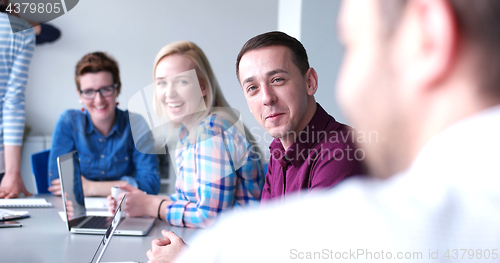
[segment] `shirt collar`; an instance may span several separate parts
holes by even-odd
[[[125,128],[126,123],[124,123],[121,121],[119,121],[123,119],[123,114],[127,114],[116,107],[115,108],[116,117],[115,122],[110,132],[106,137],[108,137],[112,135],[112,134],[116,132],[119,137],[121,137]],[[92,122],[90,115],[86,109],[85,112],[87,119],[88,124],[86,130],[86,134],[90,134],[94,132],[98,134],[100,134],[98,130],[95,127]]]
[[[465,167],[469,164],[488,163],[485,156],[495,156],[496,152],[489,154],[489,150],[498,145],[498,135],[500,131],[500,104],[478,112],[470,116],[464,118],[451,125],[430,139],[420,151],[409,168],[404,172],[422,175],[426,174],[434,174],[424,169],[430,169],[435,171],[440,167],[447,167],[444,163],[454,167]],[[485,168],[479,165],[477,170]]]
[[[183,144],[187,137],[188,135],[189,137],[189,132],[185,126],[183,125],[181,125],[181,127],[179,131],[179,141]]]
[[[210,115],[209,111],[204,110],[200,115],[197,114],[193,116],[197,117],[193,120],[194,123],[198,123],[197,125],[193,127],[192,132],[194,132],[193,135],[194,135],[202,131],[199,129],[203,129],[203,128],[202,124],[206,121],[206,117]],[[188,140],[194,141],[197,138],[191,138],[189,137],[190,133],[189,131],[184,124],[181,124],[179,132],[179,141],[183,144]]]

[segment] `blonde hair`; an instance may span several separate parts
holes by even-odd
[[[156,80],[156,68],[161,59],[167,56],[177,54],[190,58],[194,62],[197,76],[201,86],[204,85],[207,92],[204,98],[205,104],[209,114],[215,112],[222,115],[235,123],[239,119],[232,110],[226,111],[219,111],[214,108],[231,108],[222,93],[221,89],[210,64],[205,54],[195,43],[188,41],[177,41],[169,44],[163,47],[157,54],[154,62],[153,73],[153,79]],[[253,136],[248,130],[245,125],[243,125],[246,138],[261,157],[262,155]],[[158,101],[155,87],[154,104],[154,109],[159,117],[163,117],[162,111]]]

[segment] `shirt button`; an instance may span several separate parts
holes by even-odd
[[[101,174],[105,174],[105,172],[103,171],[101,171]]]
[[[105,158],[105,156],[103,155],[99,156],[102,158]]]
[[[128,157],[123,158],[126,160],[128,160]]]
[[[104,140],[100,138],[99,141],[100,142],[102,142]]]

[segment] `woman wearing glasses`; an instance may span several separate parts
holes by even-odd
[[[67,110],[61,114],[54,130],[49,160],[49,191],[56,195],[61,195],[61,191],[56,157],[77,149],[80,160],[81,176],[85,196],[106,196],[110,194],[112,186],[122,183],[127,183],[149,194],[158,194],[160,182],[158,172],[158,163],[156,155],[145,154],[136,150],[131,130],[128,111],[118,109],[116,100],[121,88],[118,65],[114,59],[102,52],[94,52],[86,55],[76,64],[75,81],[80,102],[84,107],[80,110]]]

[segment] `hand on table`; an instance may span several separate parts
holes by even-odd
[[[73,206],[72,201],[68,200],[65,202],[67,217],[67,219],[68,221],[72,219],[74,216],[74,210]]]
[[[62,191],[60,183],[60,179],[55,179],[51,181],[51,186],[49,186],[48,191],[52,193],[53,195],[60,196],[62,195]]]
[[[178,236],[174,232],[170,231],[163,230],[162,234],[165,238],[156,239],[152,241],[152,249],[148,250],[146,254],[148,258],[148,263],[165,263],[174,262],[175,258],[179,255],[181,251],[186,245],[184,241]]]
[[[145,215],[144,209],[143,205],[147,202],[148,196],[146,193],[137,188],[132,186],[126,183],[125,184],[121,184],[116,187],[126,191],[127,197],[125,201],[124,209],[128,216],[141,216]],[[108,197],[107,195],[109,211],[112,213],[114,213],[118,204],[116,200],[110,195]],[[122,199],[125,193],[123,193],[118,196],[118,200]]]
[[[91,192],[96,189],[93,189],[94,185],[95,182],[87,179],[82,175],[81,178],[81,183],[83,188],[84,196],[93,196],[95,195]]]
[[[0,184],[0,198],[10,199],[11,198],[17,198],[22,193],[26,196],[30,196],[32,195],[25,187],[24,183],[20,174],[5,174]]]
[[[52,193],[53,195],[60,196],[62,195],[62,191],[59,177],[58,179],[51,180],[51,185],[48,189],[48,191]],[[86,192],[85,190],[86,188],[89,189],[92,182],[93,181],[90,181],[83,176],[81,176],[82,187],[83,187],[85,196]]]

